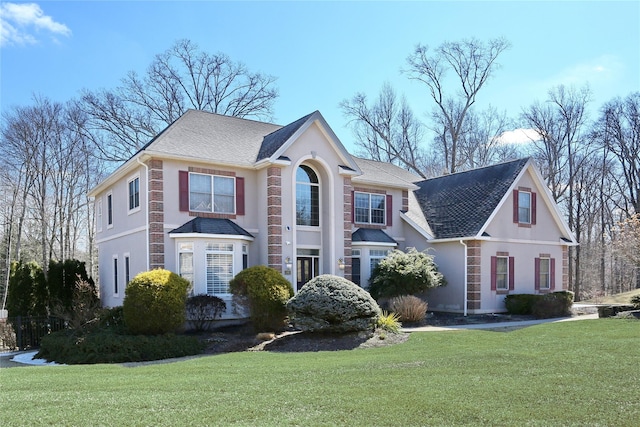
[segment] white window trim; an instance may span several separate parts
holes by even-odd
[[[387,205],[386,194],[379,193],[375,193],[359,191],[354,191],[354,207],[353,205],[354,213],[354,223],[359,224],[363,224],[381,226],[385,226],[387,217]],[[368,221],[366,222],[358,221],[356,211],[356,200],[358,194],[367,195],[369,199],[368,216]],[[371,196],[381,196],[384,202],[383,219],[382,223],[376,223],[372,222],[372,211]]]
[[[523,224],[530,225],[532,222],[532,191],[524,190],[518,190],[518,222],[519,224]],[[521,205],[520,204],[520,199],[519,199],[521,194],[528,194],[529,198],[528,211],[528,217],[525,221],[521,221],[520,214]]]
[[[98,198],[95,202],[96,227],[96,231],[98,232],[102,232],[103,228],[103,216],[102,207],[103,209],[102,202],[102,198]]]
[[[110,189],[110,191],[106,193],[105,199],[106,201],[106,205],[107,213],[106,211],[107,221],[107,229],[110,229],[114,227],[115,218],[114,207],[114,202],[113,193]],[[109,198],[111,201],[111,218],[109,218]],[[111,219],[111,221],[109,224],[109,219]]]
[[[508,255],[504,256],[502,255],[498,255],[500,256],[496,256],[496,273],[495,271],[496,276],[495,280],[496,286],[496,291],[508,291],[509,289],[509,276],[510,278],[509,269],[509,257]],[[499,283],[498,276],[502,274],[498,272],[498,264],[497,260],[501,260],[499,259],[504,259],[506,262],[505,279],[504,284],[505,282],[505,287],[499,287]]]
[[[227,242],[207,241],[204,244],[204,259],[205,281],[204,279],[205,287],[205,293],[208,295],[212,295],[220,297],[227,297],[231,296],[231,292],[223,293],[215,293],[209,294],[208,290],[207,275],[207,255],[212,254],[232,255],[231,264],[231,278],[235,277],[236,273],[236,265],[235,267],[236,259],[236,244]],[[231,251],[221,250],[215,250],[207,249],[207,243],[231,245]],[[195,262],[195,255],[194,257],[194,264]],[[195,270],[195,264],[193,269]]]
[[[140,211],[142,203],[140,179],[140,173],[132,176],[127,180],[127,203],[128,215],[130,215]],[[130,206],[130,196],[129,192],[130,188],[130,183],[137,179],[138,181],[138,206],[131,209]]]
[[[192,172],[189,172],[189,211],[194,212],[212,213],[221,214],[235,215],[236,213],[237,195],[236,180],[234,176],[212,174]],[[191,208],[191,175],[199,175],[206,176],[210,177],[211,181],[211,210],[195,210]],[[230,179],[233,181],[233,208],[231,212],[221,212],[215,210],[215,198],[214,187],[215,189],[214,181],[215,177]]]
[[[539,284],[539,290],[543,291],[547,291],[551,289],[551,257],[539,257],[539,278],[538,276]],[[545,259],[547,263],[547,278],[546,283],[543,283],[541,279],[542,269],[542,264]]]

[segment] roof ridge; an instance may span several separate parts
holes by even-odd
[[[420,182],[428,181],[450,177],[454,176],[458,176],[466,173],[470,173],[490,168],[494,168],[500,166],[506,165],[508,164],[521,162],[525,163],[531,159],[530,155],[529,157],[525,157],[512,160],[509,160],[498,163],[493,164],[471,169],[442,175],[435,177],[425,179]]]

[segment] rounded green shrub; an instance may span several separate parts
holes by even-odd
[[[341,277],[330,275],[320,275],[310,281],[287,303],[287,307],[292,316],[294,325],[304,331],[313,332],[321,332],[340,333],[373,330],[381,313],[379,306],[367,291],[350,281]]]
[[[438,272],[432,256],[424,252],[418,251],[414,248],[409,248],[406,252],[395,250],[379,263],[374,270],[371,278],[369,291],[374,299],[391,298],[402,295],[418,294],[430,288],[445,285],[446,283],[442,274]]]
[[[215,320],[221,317],[226,310],[226,305],[225,301],[218,297],[205,294],[200,294],[188,298],[186,304],[186,319],[195,331],[204,331],[209,329]]]
[[[157,269],[141,273],[134,277],[125,289],[125,297],[123,303],[123,314],[125,326],[132,334],[157,335],[175,331],[185,324],[185,307],[189,282],[176,274],[167,270]]]
[[[233,295],[234,305],[244,307],[248,312],[256,332],[277,331],[284,329],[288,321],[287,316],[286,303],[294,294],[293,288],[290,282],[276,270],[263,265],[259,265],[245,269],[236,275],[230,282],[230,290]]]

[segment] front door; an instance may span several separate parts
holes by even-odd
[[[319,258],[315,257],[305,257],[297,256],[297,286],[296,291],[299,291],[305,283],[306,283],[318,274],[319,268]]]

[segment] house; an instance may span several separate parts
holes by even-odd
[[[207,293],[229,300],[228,281],[244,268],[262,264],[275,268],[290,280],[295,290],[318,274],[338,274],[366,287],[373,267],[391,250],[415,247],[420,250],[431,248],[449,286],[431,291],[429,299],[431,309],[476,313],[504,311],[503,296],[508,293],[543,292],[567,287],[567,247],[576,243],[531,160],[526,159],[426,181],[392,164],[358,158],[350,155],[318,111],[284,126],[191,110],[187,111],[90,192],[95,204],[101,298],[105,306],[122,305],[126,283],[139,272],[164,267],[190,280],[193,294]]]

